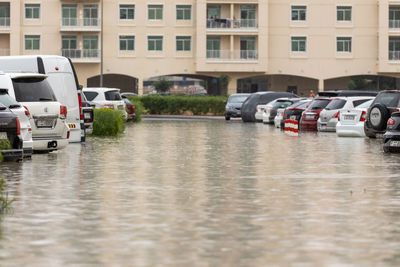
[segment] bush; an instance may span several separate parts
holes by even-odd
[[[172,96],[151,95],[147,96],[138,97],[149,114],[162,114],[183,115],[188,112],[190,112],[194,115],[213,115],[220,116],[224,115],[225,109],[225,105],[224,101],[227,100],[227,97],[215,96]]]
[[[140,122],[142,118],[142,114],[144,113],[145,109],[142,102],[141,102],[139,97],[135,96],[132,96],[127,98],[135,105],[135,122]]]
[[[3,160],[3,157],[1,153],[2,149],[3,150],[11,149],[12,148],[11,144],[8,139],[3,139],[5,138],[1,139],[0,140],[0,162],[4,161]]]
[[[110,109],[101,108],[99,109],[94,109],[93,131],[92,135],[101,136],[116,136],[124,131],[125,127],[125,122],[123,116],[123,114],[119,111],[114,110]]]

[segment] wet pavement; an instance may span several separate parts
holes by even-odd
[[[400,260],[400,155],[383,154],[381,141],[361,138],[339,138],[334,134],[303,133],[298,137],[287,136],[271,126],[251,123],[247,124],[238,121],[149,119],[137,124],[130,124],[121,138],[89,138],[85,145],[71,144],[64,150],[55,153],[34,155],[32,160],[21,163],[4,163],[0,165],[1,176],[6,179],[10,198],[14,199],[12,214],[2,216],[0,223],[0,262],[2,266],[63,266],[67,265],[104,266],[335,266],[399,266]]]

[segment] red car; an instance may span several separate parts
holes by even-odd
[[[128,115],[127,120],[131,120],[134,121],[135,119],[135,107],[133,103],[128,100],[128,99],[123,97],[123,101],[125,102],[126,106],[126,111]]]
[[[300,130],[307,131],[317,131],[317,123],[320,113],[329,103],[329,102],[333,99],[329,98],[318,97],[312,101],[306,109],[302,114],[300,122]]]

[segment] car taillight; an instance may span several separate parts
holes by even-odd
[[[67,131],[67,139],[69,139],[70,135],[70,131]]]
[[[112,104],[104,104],[103,107],[105,108],[114,109],[114,105]]]
[[[360,122],[362,122],[366,121],[367,113],[366,111],[362,111],[362,113],[360,117]]]
[[[387,122],[387,125],[390,126],[391,126],[395,124],[395,121],[391,118],[389,118]]]
[[[63,105],[60,105],[60,116],[63,120],[64,119],[67,117],[67,107]]]
[[[29,119],[31,115],[30,116],[30,112],[29,109],[25,106],[23,106],[25,110],[25,114]]]
[[[82,106],[82,98],[81,93],[78,93],[79,110],[80,115],[80,119],[81,119],[85,118],[83,117]]]
[[[282,114],[282,118],[284,119],[285,118],[285,114],[286,110],[285,108]]]
[[[20,135],[21,133],[21,129],[20,122],[18,118],[16,118],[17,130],[17,135]]]
[[[340,111],[338,111],[334,114],[333,118],[337,118],[339,122],[340,120]]]

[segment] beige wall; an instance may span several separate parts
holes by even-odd
[[[287,86],[295,85],[304,92],[310,88],[340,88],[347,83],[335,78],[346,77],[354,75],[388,75],[400,77],[400,62],[388,62],[388,36],[400,36],[400,31],[388,30],[388,15],[389,5],[400,5],[400,1],[386,0],[270,0],[224,1],[202,0],[157,1],[131,0],[104,0],[104,57],[103,72],[129,75],[139,79],[139,91],[142,91],[142,81],[155,76],[177,74],[192,74],[218,77],[222,73],[229,75],[232,79],[229,85],[229,93],[236,93],[236,81],[241,78],[266,75],[272,84],[271,88],[286,90]],[[36,0],[16,1],[12,0],[10,4],[11,21],[9,29],[0,29],[0,47],[10,47],[10,55],[31,54],[61,54],[61,35],[76,35],[78,39],[78,48],[82,48],[82,39],[84,35],[100,35],[100,29],[78,29],[74,31],[67,31],[61,27],[61,4],[78,3],[81,18],[83,4],[97,3],[100,7],[100,1],[90,0],[84,1]],[[254,4],[256,8],[258,28],[254,29],[207,29],[206,24],[207,4],[222,4],[221,18],[240,18],[240,4]],[[240,38],[244,36],[254,36],[256,40],[256,50],[259,57],[255,60],[235,60],[231,58],[224,60],[211,60],[206,57],[206,36],[221,36],[221,49],[232,52],[240,50]],[[85,86],[87,78],[100,74],[100,59],[85,63],[74,59],[80,82]],[[41,3],[41,18],[37,20],[24,20],[24,3]],[[25,34],[38,34],[41,38],[41,51],[24,51],[24,38]],[[147,21],[147,8],[148,4],[164,4],[163,21]],[[352,37],[352,52],[345,54],[336,53],[336,39],[339,35]],[[135,20],[131,22],[119,20],[119,4],[135,4]],[[119,35],[135,35],[135,52],[119,52]],[[176,19],[176,4],[192,4],[192,21],[177,21]],[[336,9],[337,5],[352,5],[352,22],[336,22]],[[147,38],[150,34],[163,36],[163,52],[147,52]],[[307,20],[303,22],[291,22],[291,5],[307,5]],[[291,36],[307,36],[307,51],[303,53],[291,53]],[[175,52],[175,38],[180,35],[192,37],[192,48],[190,52]],[[327,82],[324,87],[323,80],[334,79]],[[338,82],[337,87],[332,81]]]

